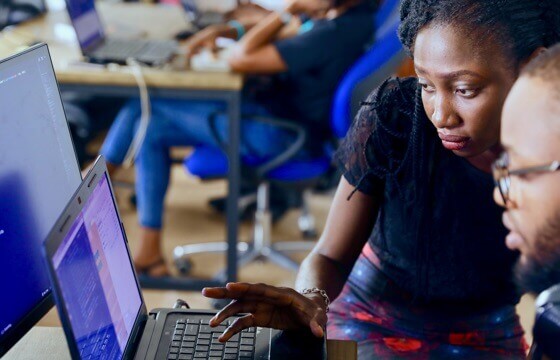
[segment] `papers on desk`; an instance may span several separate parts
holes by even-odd
[[[201,71],[229,72],[230,68],[227,59],[233,46],[236,45],[234,41],[230,39],[220,37],[216,39],[216,45],[221,49],[216,53],[212,53],[210,50],[206,49],[195,55],[190,60],[190,66],[192,70]]]
[[[206,49],[201,52],[193,56],[190,60],[190,66],[192,70],[199,71],[229,72],[230,68],[227,59],[229,52],[227,49],[224,49],[219,52],[214,54],[209,50]]]

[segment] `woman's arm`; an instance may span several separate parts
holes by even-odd
[[[306,258],[301,265],[296,281],[296,289],[300,290],[315,287],[326,291],[330,299],[336,298],[340,292],[355,262],[371,233],[376,220],[380,201],[358,191],[354,193],[350,200],[346,200],[348,196],[355,188],[348,183],[346,179],[342,177],[331,207],[324,232],[315,248]]]
[[[377,217],[379,201],[358,191],[347,201],[348,196],[354,188],[342,177],[334,198],[323,235],[315,248],[302,265],[298,274],[296,287],[300,289],[317,287],[326,291],[332,300],[338,295],[354,263],[370,235]],[[228,298],[234,300],[217,314],[210,322],[211,326],[216,326],[229,317],[239,313],[249,314],[236,320],[225,332],[219,341],[227,341],[231,336],[247,327],[262,326],[280,329],[290,329],[309,328],[318,338],[324,335],[327,319],[324,299],[317,293],[303,295],[293,289],[275,287],[263,284],[231,283],[223,288],[205,288],[202,293],[208,297],[220,299]]]
[[[265,73],[265,74],[282,72],[287,70],[287,66],[274,45],[272,44],[283,28],[284,24],[279,13],[274,12],[269,15],[250,30],[233,48],[230,56],[228,60],[230,66],[233,71],[243,73]]]

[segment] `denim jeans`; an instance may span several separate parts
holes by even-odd
[[[176,146],[218,145],[212,133],[208,120],[210,115],[217,111],[225,111],[226,107],[224,103],[216,101],[194,101],[163,99],[155,99],[151,101],[152,113],[145,139],[138,153],[135,164],[137,205],[140,225],[159,230],[162,226],[164,198],[168,187],[171,167],[170,148]],[[295,134],[283,129],[242,117],[240,151],[242,156],[253,155],[262,158],[272,158],[286,149],[295,140]],[[131,100],[121,110],[115,120],[101,149],[101,153],[109,162],[117,165],[122,164],[137,129],[141,113],[140,100]],[[226,114],[216,116],[216,129],[223,142],[228,140],[228,120]],[[243,103],[242,114],[270,116],[263,107],[253,103]]]

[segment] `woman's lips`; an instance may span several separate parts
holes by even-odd
[[[451,150],[458,151],[464,149],[468,144],[470,140],[470,138],[469,137],[439,133],[438,133],[443,145],[446,149]]]

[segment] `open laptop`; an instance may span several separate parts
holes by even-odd
[[[211,25],[222,24],[226,21],[223,13],[216,11],[203,11],[199,9],[196,3],[196,0],[181,0],[181,4],[191,23],[193,23],[198,29],[202,29],[206,27]]]
[[[106,35],[98,13],[95,7],[94,0],[66,0],[67,10],[78,39],[83,54],[90,62],[101,63],[112,63],[125,64],[129,58],[133,58],[139,62],[150,65],[160,65],[169,61],[174,54],[177,48],[177,43],[173,40],[123,39],[108,37]]]
[[[55,225],[44,244],[44,249],[57,305],[72,357],[76,359],[217,359],[323,359],[326,353],[325,341],[308,335],[295,334],[264,328],[250,328],[235,336],[224,345],[216,340],[233,318],[228,319],[223,325],[213,328],[207,324],[211,317],[215,315],[215,311],[178,309],[157,309],[148,313],[138,284],[130,255],[125,234],[103,158],[99,157]]]

